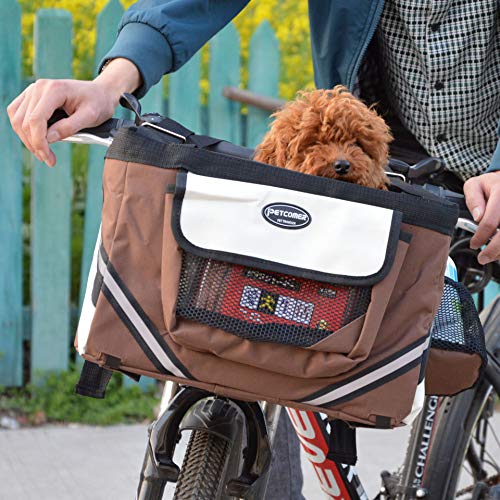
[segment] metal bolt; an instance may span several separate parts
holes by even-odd
[[[426,498],[427,496],[427,490],[422,488],[420,488],[416,490],[416,497],[419,498]]]

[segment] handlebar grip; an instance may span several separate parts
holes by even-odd
[[[115,118],[112,118],[107,120],[98,126],[86,128],[77,132],[79,133],[87,133],[98,137],[105,138],[112,136],[114,131],[123,126],[129,126],[135,124],[129,120],[123,120]],[[68,118],[69,115],[62,109],[57,109],[50,118],[47,123],[48,127],[63,119]]]
[[[63,119],[68,118],[68,114],[62,109],[60,108],[55,110],[53,114],[49,119],[47,123],[48,128],[55,124],[57,122]]]

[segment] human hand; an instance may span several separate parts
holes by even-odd
[[[135,65],[126,59],[115,59],[108,64],[103,72],[93,81],[39,79],[12,101],[7,110],[12,127],[25,145],[38,159],[51,167],[55,165],[57,159],[48,145],[70,136],[84,128],[96,126],[111,118],[123,92],[132,92],[140,85],[140,75]],[[47,128],[47,122],[57,108],[63,109],[69,116]]]
[[[464,185],[464,193],[467,206],[474,219],[478,224],[478,230],[472,238],[470,244],[473,249],[479,248],[487,243],[489,238],[492,238],[486,248],[482,250],[478,256],[478,262],[483,265],[496,260],[500,259],[500,232],[496,232],[500,224],[500,171],[496,171],[483,174],[479,176],[469,179]]]

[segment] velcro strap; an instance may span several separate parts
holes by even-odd
[[[164,129],[175,133],[185,138],[187,144],[192,144],[199,148],[206,148],[215,144],[222,142],[221,139],[217,139],[209,136],[195,134],[194,132],[181,125],[181,124],[170,118],[164,117],[162,121],[156,125]]]
[[[90,397],[101,399],[105,397],[106,388],[111,378],[113,372],[92,362],[84,361],[84,365],[82,367],[79,381],[75,387],[75,392],[80,395]]]
[[[345,422],[341,420],[332,420],[330,423],[330,431],[329,448],[327,458],[337,463],[348,465],[355,465],[357,461],[356,434],[356,429],[350,426]]]

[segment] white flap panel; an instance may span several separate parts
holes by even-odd
[[[380,271],[385,261],[393,217],[392,210],[365,204],[263,185],[203,176],[188,172],[180,216],[180,228],[183,235],[192,245],[208,250],[225,252],[252,257],[304,269],[341,276],[364,277],[373,275]]]

